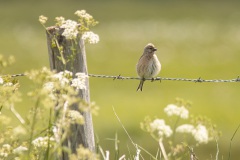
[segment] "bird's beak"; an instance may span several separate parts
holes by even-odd
[[[157,48],[154,48],[153,51],[157,51]]]

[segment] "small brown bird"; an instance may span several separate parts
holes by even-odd
[[[161,69],[161,65],[155,53],[156,50],[157,52],[157,48],[155,48],[153,44],[150,43],[145,46],[144,51],[137,64],[137,73],[138,75],[141,79],[139,86],[138,85],[137,91],[140,90],[142,91],[144,82],[146,78],[152,78],[157,75],[160,71]]]

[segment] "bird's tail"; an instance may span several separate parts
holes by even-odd
[[[137,89],[138,92],[138,90],[142,91],[144,82],[146,80],[141,80]]]

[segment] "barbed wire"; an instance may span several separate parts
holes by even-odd
[[[217,82],[215,83],[224,82],[240,82],[240,78],[238,75],[237,78],[229,79],[203,79],[200,77],[195,79],[185,78],[169,78],[161,77],[151,78],[147,78],[144,80],[155,81],[180,81],[193,82],[197,83],[198,82],[202,83],[203,82]],[[100,78],[106,78],[116,80],[141,80],[141,78],[137,77],[127,77],[119,75],[115,76],[111,75],[102,75],[92,74],[88,74],[89,77]],[[16,74],[12,75],[9,76],[13,77],[17,77],[26,76],[26,74]],[[7,76],[6,74],[5,76]]]
[[[13,78],[16,77],[18,77],[26,76],[26,74],[22,73],[20,74],[9,75]],[[10,76],[8,75],[2,75],[5,76]]]
[[[182,78],[169,78],[161,77],[151,78],[147,78],[144,80],[157,81],[165,81],[163,80],[172,81],[179,81],[196,82],[240,82],[240,78],[238,75],[237,78],[231,79],[225,79],[227,80],[221,79],[215,79],[211,80],[203,79],[200,77],[196,79]],[[89,74],[90,77],[103,78],[109,78],[114,80],[118,79],[123,80],[141,80],[141,78],[137,77],[125,77],[120,75],[116,76],[102,75]]]

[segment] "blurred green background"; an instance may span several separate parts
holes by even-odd
[[[0,0],[0,54],[15,55],[17,62],[5,71],[10,74],[21,73],[27,70],[41,68],[45,66],[49,66],[45,32],[38,20],[39,15],[44,15],[49,18],[47,26],[53,25],[55,16],[63,16],[67,19],[77,19],[73,12],[84,9],[100,22],[97,26],[91,29],[100,36],[100,42],[95,45],[86,45],[89,73],[96,74],[136,76],[135,66],[147,43],[152,42],[158,49],[157,54],[162,64],[162,70],[159,76],[164,77],[172,77],[214,79],[229,79],[236,78],[240,73],[239,63],[240,59],[240,1],[184,1],[136,0],[130,1],[124,0],[120,1],[114,0],[54,0],[50,1],[44,0],[39,1],[31,0]],[[128,145],[134,154],[135,152],[127,136],[114,115],[112,107],[114,107],[119,117],[134,141],[152,153],[156,153],[158,145],[150,136],[139,128],[139,123],[148,115],[152,117],[166,118],[163,109],[168,104],[173,103],[177,96],[193,102],[190,112],[196,115],[204,115],[212,119],[222,133],[219,143],[220,157],[227,159],[230,140],[240,121],[240,83],[200,83],[165,81],[160,82],[145,82],[144,92],[135,92],[139,82],[134,80],[118,80],[90,78],[91,100],[96,102],[100,107],[99,115],[93,117],[95,132],[104,150],[110,150],[113,156],[114,142],[106,139],[114,138],[116,132],[120,141],[120,155],[128,153]],[[25,114],[31,103],[26,94],[31,87],[25,77],[20,78],[23,101],[16,106],[20,113]],[[210,159],[216,155],[216,143],[214,142],[195,149],[197,156],[201,159]],[[240,156],[240,133],[237,133],[232,143],[232,160]]]

